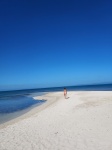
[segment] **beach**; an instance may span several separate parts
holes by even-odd
[[[64,99],[63,92],[50,92],[46,94],[41,96],[36,96],[32,98],[42,100],[48,100],[45,103],[28,111],[28,112],[17,118],[1,125],[0,126],[0,150],[58,150],[112,150],[112,91],[68,91],[68,99]]]

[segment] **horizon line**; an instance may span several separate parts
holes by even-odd
[[[13,91],[17,91],[26,90],[30,90],[43,89],[57,88],[71,87],[73,86],[76,87],[85,86],[89,86],[102,85],[111,85],[112,83],[96,83],[92,84],[87,84],[75,85],[71,85],[59,86],[53,87],[55,86],[50,87],[46,87],[36,88],[30,88],[18,89],[4,90],[0,90],[0,92],[4,92]]]

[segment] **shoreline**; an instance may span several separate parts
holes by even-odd
[[[62,98],[63,99],[64,99],[63,92],[57,91],[55,92],[48,92],[42,95],[33,96],[32,98],[35,100],[48,100],[44,103],[39,105],[38,104],[36,105],[37,104],[30,106],[30,107],[20,111],[21,112],[16,112],[14,113],[15,117],[10,120],[0,124],[0,129],[5,128],[10,125],[12,125],[20,121],[28,118],[33,116],[34,115],[39,113],[48,107]],[[109,93],[112,91],[68,91],[68,93],[89,93],[96,92],[94,93],[103,92],[109,92]],[[59,94],[58,96],[56,95]]]
[[[18,122],[24,119],[31,117],[32,115],[36,115],[35,114],[40,112],[51,105],[55,102],[57,101],[59,96],[57,97],[56,98],[55,93],[59,93],[62,94],[62,92],[50,92],[46,93],[42,95],[32,97],[33,99],[38,100],[38,99],[41,100],[46,99],[47,101],[45,103],[38,105],[39,104],[35,105],[37,104],[30,106],[30,107],[20,111],[16,112],[14,112],[14,116],[16,116],[10,120],[0,124],[0,129],[4,128],[8,126]],[[53,95],[55,96],[50,96]],[[12,114],[13,116],[13,113]]]

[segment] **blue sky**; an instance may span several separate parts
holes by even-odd
[[[0,90],[14,89],[31,88],[51,87],[69,85],[93,84],[102,83],[112,83],[112,15],[112,1],[106,0],[97,0],[92,1],[88,0],[57,0],[53,1],[49,0],[36,0],[38,1],[30,0],[21,0],[17,1],[13,0],[9,1],[7,0],[5,1],[1,0],[0,3],[0,71]]]

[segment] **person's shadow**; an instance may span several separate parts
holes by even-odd
[[[69,97],[65,98],[67,99],[71,98]]]

